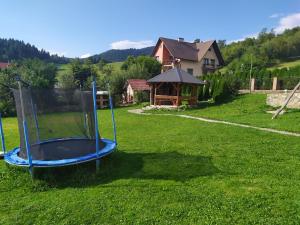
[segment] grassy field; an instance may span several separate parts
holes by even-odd
[[[54,169],[37,169],[37,177],[33,182],[26,170],[4,165],[4,161],[0,161],[0,224],[298,224],[300,220],[300,163],[299,138],[270,133],[249,129],[209,123],[174,117],[134,115],[127,112],[128,108],[118,108],[116,112],[119,145],[118,150],[109,157],[102,161],[100,174],[95,174],[95,163]],[[217,115],[228,120],[236,117],[239,110],[242,122],[244,113],[239,107],[240,101],[250,101],[248,97],[243,96],[227,105],[203,108],[204,113]],[[6,118],[4,123],[8,148],[18,145],[17,122],[15,118]],[[100,133],[107,137],[112,137],[109,110],[99,111]],[[295,114],[296,120],[288,119],[288,114],[279,119],[284,123],[295,123],[291,127],[299,126],[299,114]],[[254,100],[260,102],[262,97],[251,95]],[[251,106],[246,106],[249,115]],[[262,110],[253,107],[253,112]],[[258,112],[256,118],[261,117]]]
[[[212,103],[204,103],[200,104],[200,108],[177,112],[170,112],[177,114],[185,114],[195,116],[227,121],[241,123],[250,125],[254,125],[260,127],[264,127],[296,132],[300,133],[300,110],[288,110],[288,112],[274,120],[272,120],[272,114],[266,112],[270,110],[275,110],[270,107],[266,105],[266,94],[246,94],[244,95],[240,95],[232,101],[219,105]],[[166,113],[161,111],[160,111],[154,113]]]
[[[298,66],[300,65],[300,59],[298,60],[296,60],[294,61],[281,63],[272,67],[269,68],[267,68],[271,70],[276,69],[289,68],[293,67]]]

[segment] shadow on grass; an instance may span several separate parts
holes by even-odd
[[[186,155],[176,152],[154,153],[128,153],[120,151],[117,151],[108,157],[101,160],[101,164],[99,173],[96,173],[95,168],[95,162],[88,163],[72,166],[56,168],[35,168],[35,179],[38,183],[46,185],[43,189],[45,190],[49,188],[82,187],[93,186],[101,184],[106,184],[119,179],[142,179],[165,180],[171,180],[184,182],[190,179],[202,176],[210,176],[220,172],[213,164],[211,158],[209,157]]]

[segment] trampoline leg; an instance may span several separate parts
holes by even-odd
[[[32,179],[34,179],[34,170],[32,166],[29,167],[29,172],[31,176]]]
[[[100,169],[100,159],[96,159],[96,172],[98,173]]]

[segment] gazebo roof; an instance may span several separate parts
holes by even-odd
[[[149,83],[159,83],[163,82],[178,83],[196,84],[201,85],[199,84],[204,84],[206,83],[196,78],[192,75],[181,69],[177,68],[173,68],[152,78],[147,81]]]

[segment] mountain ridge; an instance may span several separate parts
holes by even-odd
[[[132,56],[136,57],[142,55],[151,55],[152,52],[155,46],[149,46],[151,47],[147,47],[139,49],[132,48],[126,49],[111,49],[106,51],[99,54],[95,54],[95,55],[88,57],[91,59],[95,62],[97,62],[101,59],[111,62],[121,62],[126,60],[128,56]]]

